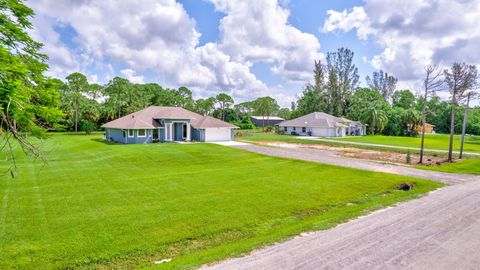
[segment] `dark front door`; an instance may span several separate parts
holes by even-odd
[[[158,140],[159,138],[159,134],[158,129],[154,129],[153,131],[153,135],[151,136],[153,136],[153,140]]]

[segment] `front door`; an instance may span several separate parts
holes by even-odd
[[[159,133],[158,129],[154,129],[153,132],[152,136],[155,141],[159,139]]]

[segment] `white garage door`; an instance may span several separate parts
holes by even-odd
[[[205,141],[209,142],[222,141],[230,141],[231,139],[231,129],[229,128],[206,128],[205,131]]]

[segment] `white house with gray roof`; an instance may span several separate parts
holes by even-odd
[[[328,137],[343,137],[349,135],[355,135],[360,136],[365,135],[366,126],[360,122],[350,120],[345,118],[337,117],[321,112],[315,112],[290,120],[284,121],[278,124],[279,128],[283,131],[284,134],[305,136]]]
[[[107,123],[101,126],[106,129],[106,140],[128,144],[134,144],[158,142],[191,141],[190,140],[208,142],[229,141],[233,139],[233,129],[238,127],[218,119],[208,116],[203,116],[179,107],[171,107],[151,106],[141,110],[130,114]]]

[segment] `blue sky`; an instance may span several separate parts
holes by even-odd
[[[140,6],[135,0],[112,1],[36,0],[27,2],[35,11],[33,37],[45,44],[44,52],[50,56],[50,75],[62,78],[72,72],[79,71],[85,73],[92,82],[106,83],[115,76],[125,77],[134,82],[156,82],[166,87],[188,86],[196,97],[210,96],[222,92],[230,93],[238,102],[266,95],[274,96],[282,106],[287,106],[298,97],[306,83],[311,80],[314,60],[323,59],[324,55],[341,47],[347,47],[355,52],[354,64],[358,67],[363,85],[365,76],[376,70],[383,69],[399,78],[398,88],[409,88],[416,92],[420,86],[423,68],[427,64],[449,65],[452,61],[465,61],[475,64],[480,62],[480,57],[475,51],[480,38],[480,31],[474,20],[480,15],[480,1],[414,0],[317,1],[311,0],[144,0]]]

